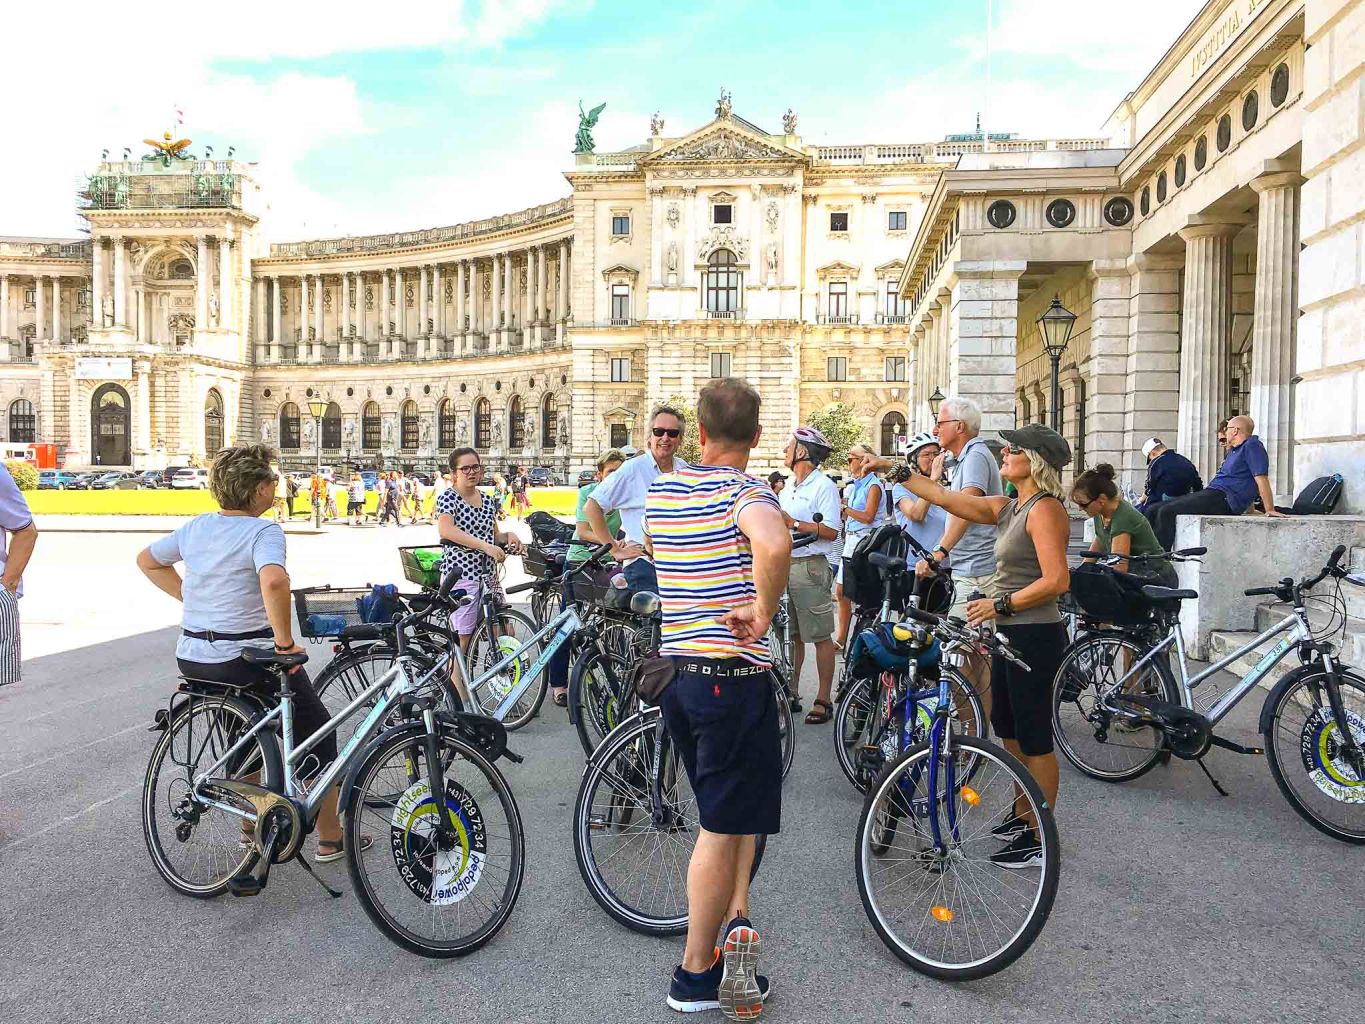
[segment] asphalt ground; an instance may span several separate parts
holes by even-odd
[[[175,606],[140,579],[130,560],[147,537],[47,536],[35,558],[23,607],[45,652],[26,663],[23,683],[0,689],[0,1010],[1,1021],[547,1021],[676,1020],[663,998],[682,940],[641,937],[616,925],[591,901],[571,851],[570,815],[584,759],[562,710],[551,708],[511,740],[525,764],[503,762],[528,833],[526,880],[511,921],[486,948],[463,960],[429,961],[404,952],[375,930],[352,897],[343,863],[319,868],[347,896],[333,901],[295,865],[276,868],[267,891],[253,899],[191,900],[169,890],[149,863],[137,805],[153,734],[146,729],[174,686]],[[1009,970],[985,980],[954,986],[917,975],[886,950],[865,917],[853,874],[853,831],[862,803],[834,763],[830,726],[798,726],[797,759],[784,791],[784,831],[773,839],[753,889],[753,919],[765,938],[763,968],[775,985],[763,1019],[777,1021],[1324,1021],[1355,1019],[1365,993],[1358,964],[1365,933],[1365,850],[1331,841],[1302,822],[1279,796],[1264,760],[1215,750],[1207,762],[1231,795],[1220,798],[1194,765],[1178,762],[1121,787],[1090,781],[1064,765],[1057,817],[1063,845],[1062,879],[1054,911],[1037,944]],[[358,530],[289,539],[295,583],[379,581],[396,578],[395,543],[427,543],[434,530],[411,526],[401,531]],[[1231,738],[1252,744],[1259,696],[1253,695],[1222,730]]]

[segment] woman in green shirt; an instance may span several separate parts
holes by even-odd
[[[1164,550],[1157,540],[1149,521],[1119,494],[1114,467],[1108,464],[1101,464],[1077,477],[1073,485],[1071,501],[1092,518],[1095,535],[1089,551],[1123,556],[1162,554]],[[1176,570],[1167,558],[1131,562],[1133,575],[1151,577],[1151,582],[1170,587],[1177,586]],[[1130,572],[1130,562],[1124,557],[1113,567],[1120,572]]]

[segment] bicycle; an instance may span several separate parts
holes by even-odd
[[[1053,727],[1065,758],[1087,775],[1104,781],[1123,782],[1145,774],[1166,751],[1184,760],[1196,760],[1220,794],[1227,795],[1201,760],[1213,745],[1244,754],[1266,754],[1278,788],[1293,809],[1319,831],[1348,843],[1365,843],[1365,677],[1339,662],[1331,642],[1315,637],[1305,605],[1305,595],[1329,576],[1337,582],[1332,608],[1345,617],[1340,591],[1343,581],[1365,586],[1365,577],[1340,567],[1345,545],[1335,548],[1325,566],[1313,577],[1244,590],[1246,596],[1271,596],[1292,606],[1284,618],[1220,660],[1191,677],[1178,620],[1178,602],[1198,595],[1192,590],[1145,585],[1141,593],[1163,610],[1164,638],[1145,649],[1120,632],[1092,640],[1093,654],[1085,663],[1064,662],[1053,682]],[[1247,747],[1213,734],[1214,727],[1293,650],[1301,664],[1283,675],[1265,698],[1258,723],[1265,747]],[[1211,676],[1284,633],[1247,674],[1202,712],[1196,704],[1196,692]],[[1168,653],[1174,647],[1180,676],[1174,678]]]
[[[1060,869],[1060,846],[1053,813],[1036,782],[1018,759],[984,738],[959,737],[952,725],[954,702],[947,674],[939,679],[929,735],[899,755],[869,790],[856,831],[855,869],[860,897],[869,919],[881,939],[898,958],[922,974],[953,980],[979,979],[1004,969],[1026,951],[1043,929],[1055,899]],[[998,633],[966,627],[961,621],[910,608],[908,622],[891,626],[892,634],[911,657],[935,637],[984,654],[997,654],[1028,670]],[[1003,818],[1020,813],[1035,824],[1043,862],[1039,867],[1007,868],[991,860],[992,830]],[[1036,881],[1019,883],[1036,872]]]
[[[144,837],[155,867],[172,888],[192,897],[255,896],[266,887],[271,865],[294,860],[314,874],[299,852],[334,784],[344,779],[339,800],[348,872],[360,904],[376,927],[396,944],[420,955],[437,958],[466,955],[485,945],[508,920],[522,885],[525,847],[521,819],[512,791],[494,763],[500,758],[522,760],[506,748],[506,732],[500,724],[478,716],[437,710],[435,698],[419,691],[447,667],[448,654],[415,677],[404,655],[404,628],[395,633],[400,656],[389,671],[309,737],[296,744],[289,670],[306,662],[307,655],[247,649],[242,657],[278,675],[280,692],[273,707],[241,686],[185,678],[152,728],[163,732],[153,747],[141,798]],[[318,760],[311,752],[347,718],[369,709],[333,761],[309,780],[305,768]],[[435,793],[443,794],[445,813],[438,813]],[[429,611],[405,616],[403,627]],[[367,845],[367,828],[380,840]],[[396,716],[400,724],[379,731]],[[341,895],[319,881],[334,898]]]

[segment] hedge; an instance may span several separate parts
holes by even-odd
[[[5,465],[20,491],[31,492],[36,491],[38,480],[38,471],[29,463],[23,460],[15,459],[5,460]]]

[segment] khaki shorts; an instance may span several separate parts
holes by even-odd
[[[988,597],[994,597],[994,587],[995,573],[975,576],[954,575],[953,580],[955,591],[953,604],[948,614],[964,620],[967,618],[966,607],[969,595],[976,592]]]
[[[822,556],[811,556],[792,560],[788,588],[790,625],[794,641],[802,643],[817,643],[830,639],[834,633],[833,572],[827,560]]]

